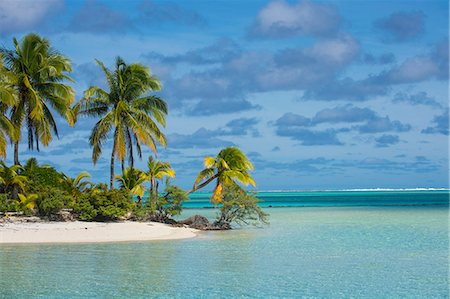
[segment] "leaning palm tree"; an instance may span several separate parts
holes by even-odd
[[[161,180],[165,177],[171,177],[171,178],[175,177],[175,172],[172,168],[169,162],[165,162],[157,160],[150,156],[148,160],[148,170],[145,174],[147,179],[150,183],[150,206],[157,199],[158,193],[158,185],[157,180]]]
[[[144,172],[138,169],[133,168],[129,168],[125,169],[123,174],[114,176],[120,185],[120,188],[125,190],[132,194],[137,196],[140,203],[145,191],[145,188],[143,184],[146,180],[146,177]]]
[[[26,188],[26,184],[28,181],[27,177],[19,174],[21,173],[18,173],[24,169],[19,165],[13,165],[9,167],[6,165],[4,161],[0,161],[0,187],[3,192],[11,192],[15,189],[20,190],[18,191],[24,192]]]
[[[67,175],[63,173],[60,182],[62,186],[67,192],[75,197],[76,195],[80,194],[86,190],[88,188],[92,187],[93,185],[91,182],[87,181],[83,181],[84,179],[91,178],[91,176],[88,172],[84,171],[82,171],[77,177],[73,178],[72,178]]]
[[[52,139],[52,131],[58,137],[57,124],[53,117],[52,110],[64,117],[68,117],[71,104],[74,98],[74,92],[71,87],[63,83],[64,80],[72,81],[67,75],[71,70],[71,64],[69,59],[52,48],[48,40],[35,34],[27,34],[20,43],[16,38],[13,39],[14,49],[0,49],[4,59],[5,66],[14,78],[14,87],[17,93],[18,102],[11,110],[11,121],[17,129],[17,138],[13,139],[14,147],[14,164],[19,165],[19,142],[21,138],[20,129],[25,125],[27,130],[28,140],[28,147],[32,150],[35,146],[39,151],[39,143],[47,146]],[[67,118],[71,125],[71,119]]]
[[[230,185],[237,184],[236,181],[246,185],[250,184],[256,187],[256,183],[248,172],[253,169],[253,165],[243,153],[236,147],[229,147],[222,149],[216,157],[207,156],[204,160],[204,164],[205,168],[198,175],[195,181],[192,189],[189,193],[194,192],[199,189],[204,187],[216,179],[216,182],[211,199],[212,203],[216,204],[221,202],[223,197],[222,193],[223,187]]]
[[[151,91],[160,90],[161,86],[159,80],[151,75],[150,71],[146,66],[139,64],[127,64],[118,56],[114,70],[107,69],[101,61],[97,60],[97,64],[101,67],[106,77],[109,90],[107,91],[92,85],[85,93],[84,97],[73,109],[77,115],[83,115],[101,117],[93,129],[89,141],[93,149],[92,158],[95,165],[102,152],[102,147],[113,132],[110,171],[110,189],[114,188],[114,164],[116,156],[123,164],[127,154],[131,168],[134,164],[134,146],[139,157],[142,157],[141,144],[146,145],[156,153],[157,142],[162,146],[166,146],[166,139],[158,125],[165,126],[165,117],[167,113],[167,104],[161,99],[154,96],[144,96]]]

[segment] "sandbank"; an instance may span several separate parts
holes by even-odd
[[[91,243],[114,242],[137,241],[164,240],[182,239],[195,237],[198,230],[184,227],[175,227],[161,223],[151,222],[115,222],[111,223],[74,221],[76,222],[48,222],[26,223],[0,223],[0,244],[29,243]]]

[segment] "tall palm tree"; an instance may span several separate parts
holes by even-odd
[[[195,181],[192,189],[189,193],[194,192],[199,189],[204,187],[216,179],[216,183],[211,200],[214,204],[222,202],[222,193],[223,187],[230,185],[237,184],[236,181],[246,185],[250,184],[256,186],[255,182],[248,172],[253,169],[253,165],[243,153],[236,147],[228,147],[223,149],[222,149],[216,157],[207,156],[204,160],[204,164],[205,168],[199,173]]]
[[[64,189],[69,193],[74,196],[78,195],[84,191],[88,188],[92,187],[93,185],[91,182],[87,181],[83,181],[84,179],[91,178],[91,176],[88,172],[84,171],[82,171],[77,177],[73,178],[72,178],[67,175],[63,173],[62,172],[62,177],[60,181]]]
[[[169,162],[165,162],[157,160],[150,156],[148,160],[148,170],[145,174],[147,179],[150,183],[150,203],[151,207],[158,195],[158,185],[157,180],[161,180],[165,177],[171,177],[171,178],[175,177],[175,172],[172,168]]]
[[[17,93],[15,88],[14,88],[16,80],[14,75],[5,68],[3,62],[3,57],[0,52],[0,157],[6,157],[7,135],[11,140],[15,140],[17,136],[15,128],[10,121],[6,116],[8,108],[12,107],[17,104]]]
[[[145,191],[145,188],[143,184],[146,179],[145,173],[141,170],[129,167],[129,168],[125,169],[122,175],[116,175],[115,178],[119,183],[121,188],[126,190],[132,194],[136,195],[140,203]]]
[[[19,172],[24,169],[19,165],[13,165],[9,167],[3,162],[5,161],[0,161],[0,188],[5,192],[13,192],[14,189],[24,192],[26,188],[26,183],[28,182],[28,178],[25,176],[19,174]]]
[[[159,80],[151,75],[150,71],[146,66],[139,64],[126,64],[121,57],[117,57],[114,70],[109,70],[101,61],[96,60],[97,64],[101,67],[106,77],[109,90],[107,91],[92,85],[85,93],[84,97],[73,109],[79,115],[101,117],[94,127],[90,136],[90,144],[93,148],[92,158],[95,165],[102,152],[102,147],[113,132],[113,140],[110,167],[110,189],[114,189],[114,167],[115,157],[123,163],[128,153],[130,167],[134,166],[134,145],[139,157],[142,157],[141,144],[146,145],[156,153],[157,142],[162,146],[166,146],[166,138],[158,126],[165,126],[165,117],[167,113],[167,104],[161,99],[154,96],[145,96],[148,92],[162,89]]]
[[[58,130],[50,108],[62,116],[67,117],[74,98],[74,90],[62,82],[66,80],[72,81],[67,73],[71,72],[71,63],[69,59],[52,48],[48,40],[32,33],[25,36],[20,43],[16,38],[13,39],[14,49],[1,49],[6,67],[14,76],[14,87],[18,95],[18,103],[11,110],[11,121],[16,128],[18,137],[13,140],[14,146],[14,164],[19,165],[19,142],[21,138],[20,129],[26,124],[28,139],[28,149],[33,149],[35,144],[37,151],[41,142],[46,147],[52,139],[52,131],[58,138]],[[69,117],[68,122],[72,124]]]

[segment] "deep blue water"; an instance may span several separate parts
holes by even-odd
[[[266,298],[448,298],[449,275],[448,205],[446,192],[423,192],[418,193],[390,193],[350,194],[328,198],[323,194],[309,194],[307,199],[298,194],[286,197],[281,194],[270,194],[271,204],[278,203],[285,206],[294,202],[309,203],[316,206],[299,207],[267,208],[271,223],[264,228],[248,227],[222,232],[202,232],[197,238],[184,240],[101,244],[9,245],[0,247],[0,298]],[[184,217],[198,213],[214,217],[216,210],[191,208],[184,211]],[[358,206],[342,206],[343,201],[358,202]],[[316,198],[323,204],[318,206]],[[397,201],[402,205],[391,205]],[[201,201],[207,202],[207,196]]]

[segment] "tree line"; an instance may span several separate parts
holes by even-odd
[[[108,69],[101,60],[95,60],[106,80],[106,88],[90,86],[79,101],[75,101],[75,90],[69,85],[75,81],[70,77],[72,67],[70,59],[52,47],[49,40],[31,32],[20,41],[14,38],[12,48],[0,48],[0,157],[6,157],[8,143],[13,144],[14,164],[8,167],[2,160],[0,167],[0,187],[3,193],[3,209],[36,210],[44,216],[68,207],[78,212],[77,217],[86,220],[96,219],[97,215],[107,218],[108,212],[115,216],[124,214],[132,209],[145,207],[144,215],[164,215],[165,219],[178,213],[188,194],[215,182],[211,200],[215,204],[222,204],[226,190],[239,187],[238,183],[256,185],[250,174],[253,167],[247,157],[236,147],[223,148],[216,157],[206,157],[204,161],[205,168],[199,173],[190,191],[186,192],[171,184],[168,179],[175,177],[175,173],[169,163],[155,159],[151,154],[148,158],[148,169],[144,171],[134,167],[136,157],[143,159],[143,148],[148,148],[156,155],[158,147],[166,148],[167,140],[163,131],[169,109],[165,100],[151,93],[161,90],[161,82],[145,65],[138,63],[126,63],[121,57],[117,57],[113,67]],[[19,146],[23,138],[27,138],[29,150],[38,150],[49,145],[54,137],[59,137],[58,128],[55,117],[63,117],[73,128],[82,117],[94,118],[96,122],[91,131],[89,142],[92,152],[92,160],[95,165],[102,154],[105,143],[111,140],[109,189],[105,184],[93,184],[86,180],[91,176],[86,172],[82,172],[75,179],[58,172],[52,167],[39,164],[33,157],[22,167],[19,157]],[[113,197],[116,204],[122,201],[127,204],[105,209],[101,202],[110,202]],[[167,178],[165,195],[161,196],[158,190],[159,182]],[[59,203],[49,203],[47,198],[58,199],[51,192],[61,193]],[[146,182],[150,183],[148,199],[143,203]],[[121,164],[122,174],[115,174],[115,161]],[[41,177],[33,177],[33,171],[37,171]],[[114,189],[115,180],[119,185],[119,190]],[[136,215],[144,211],[134,211]],[[48,207],[56,205],[54,209]]]

